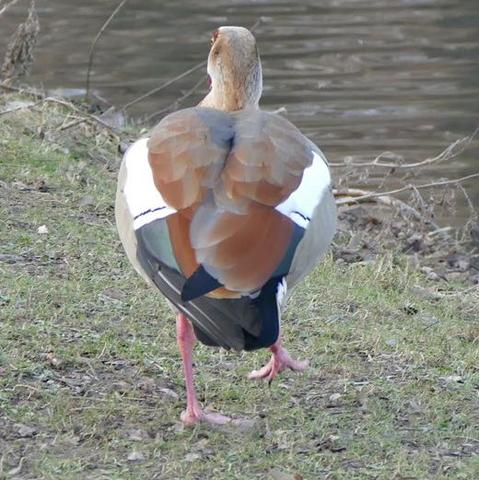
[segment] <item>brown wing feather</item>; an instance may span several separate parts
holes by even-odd
[[[298,186],[301,180],[304,169],[312,163],[311,143],[290,122],[280,116],[259,111],[245,111],[237,114],[237,123],[235,129],[235,143],[221,176],[227,194],[231,199],[245,197],[249,199],[266,205],[275,206],[285,200]]]
[[[268,280],[284,257],[293,231],[293,222],[274,209],[296,189],[301,181],[303,171],[312,161],[311,143],[289,122],[280,116],[255,110],[229,114],[202,108],[184,110],[168,116],[155,129],[149,142],[149,160],[156,186],[167,203],[180,212],[167,219],[175,256],[185,275],[190,276],[200,263],[230,290],[245,292],[259,288]]]
[[[288,218],[270,207],[252,201],[243,215],[229,212],[213,213],[214,206],[204,205],[199,208],[192,223],[193,245],[198,260],[211,274],[217,278],[230,289],[243,292],[253,291],[261,287],[271,276],[281,261],[290,241],[293,229],[293,223]],[[205,216],[216,217],[209,230],[202,220]],[[228,228],[232,224],[236,225],[234,229]],[[197,246],[200,240],[204,247]],[[221,237],[219,242],[214,240]]]
[[[202,199],[208,187],[213,184],[220,172],[229,150],[229,142],[231,134],[227,128],[231,121],[230,117],[225,113],[208,109],[196,109],[192,108],[179,111],[164,118],[153,131],[148,143],[149,155],[149,161],[153,174],[154,183],[168,205],[178,210],[190,207]]]

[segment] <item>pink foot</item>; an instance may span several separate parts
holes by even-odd
[[[263,379],[268,380],[269,384],[277,375],[277,374],[288,368],[294,371],[301,371],[306,369],[309,363],[307,360],[302,361],[294,359],[289,355],[288,351],[279,344],[276,344],[271,347],[273,354],[269,362],[265,366],[258,370],[253,370],[248,376],[249,379]]]
[[[194,407],[186,410],[182,412],[180,418],[184,425],[189,427],[194,426],[199,423],[203,422],[214,425],[224,425],[233,421],[231,418],[215,412],[205,412],[198,405]]]

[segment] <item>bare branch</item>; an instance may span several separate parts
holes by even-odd
[[[203,61],[179,75],[170,80],[138,97],[125,104],[122,108],[124,111],[133,105],[166,88],[177,81],[187,76],[205,66],[207,62]]]
[[[383,152],[370,162],[364,162],[356,163],[352,162],[336,163],[330,163],[329,165],[333,167],[376,167],[396,169],[409,169],[421,167],[434,163],[438,163],[455,158],[463,152],[469,145],[479,132],[479,126],[472,134],[457,140],[451,144],[435,157],[429,158],[419,162],[411,163],[391,163],[379,162],[382,158],[391,154],[391,152]]]
[[[417,220],[433,227],[437,232],[441,229],[436,223],[429,219],[427,219],[417,210],[408,204],[385,193],[375,197],[371,197],[369,192],[365,190],[353,188],[344,188],[342,189],[334,189],[333,192],[336,198],[336,204],[340,206],[341,205],[353,204],[361,202],[373,202],[387,206],[396,208],[403,213],[407,213]]]
[[[89,114],[83,111],[70,102],[62,100],[57,98],[51,97],[47,97],[42,101],[47,102],[56,103],[72,110],[76,113],[80,115],[84,118],[91,123],[96,123],[100,125],[109,131],[117,137],[118,133],[112,126],[107,123],[103,121],[98,117],[92,114]]]
[[[34,108],[39,105],[45,100],[41,99],[34,103],[29,103],[3,111],[0,111],[0,116],[1,116],[15,112],[26,109],[30,109]]]
[[[90,86],[90,82],[91,72],[96,45],[100,38],[111,22],[126,2],[128,0],[121,0],[121,1],[102,26],[95,37],[90,47],[89,54],[89,60],[87,72],[86,85],[85,100],[89,100]]]
[[[336,203],[339,205],[366,200],[369,199],[393,195],[407,191],[418,189],[434,188],[447,185],[457,185],[473,178],[479,178],[479,173],[475,173],[455,179],[428,183],[429,184],[413,185],[408,185],[404,187],[384,192],[368,192],[364,191],[359,195],[350,198],[338,199]],[[335,195],[340,196],[342,195],[342,190],[336,190]],[[354,189],[345,189],[350,192]]]
[[[173,103],[166,107],[147,116],[145,120],[148,121],[152,120],[152,119],[177,108],[179,104],[188,98],[195,93],[200,86],[204,83],[204,79],[202,77],[196,84],[183,95],[173,102]]]
[[[12,86],[12,85],[5,83],[0,83],[0,89],[10,92],[18,92],[18,93],[26,95],[31,96],[38,99],[45,98],[45,94],[44,94],[32,89],[21,87]]]
[[[1,16],[11,7],[16,3],[17,3],[18,0],[11,0],[10,2],[6,2],[0,9],[0,16]]]
[[[250,28],[250,31],[253,33],[261,24],[265,22],[265,17],[259,17],[255,22]]]

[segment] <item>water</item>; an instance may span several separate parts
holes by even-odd
[[[191,1],[132,0],[127,3],[99,41],[91,83],[95,92],[115,105],[121,105],[181,73],[206,58],[211,32],[221,24],[252,26],[260,16],[266,20],[256,31],[264,68],[264,92],[262,104],[267,109],[286,107],[288,118],[320,145],[331,162],[343,162],[346,157],[357,161],[371,159],[385,150],[393,151],[409,162],[416,162],[436,154],[456,139],[468,135],[479,126],[479,2],[475,0],[314,0],[298,2],[278,0],[248,1]],[[37,1],[41,25],[41,35],[30,82],[48,88],[84,89],[89,46],[104,21],[117,5],[117,1],[83,0],[80,5],[62,0]],[[479,171],[479,141],[475,141],[459,158],[421,172],[421,180],[461,176]],[[129,113],[136,116],[149,115],[171,104],[205,74],[200,70],[158,94],[135,105]],[[0,19],[0,54],[9,35],[23,18],[27,2],[21,1]],[[479,207],[479,179],[474,179],[468,185],[474,203]],[[183,105],[188,106],[198,101],[206,92],[206,79],[204,86]],[[466,217],[465,201],[461,201],[459,221]]]

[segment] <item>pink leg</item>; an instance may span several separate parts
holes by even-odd
[[[205,413],[201,408],[196,396],[193,378],[192,351],[196,338],[191,324],[184,314],[178,313],[176,318],[177,334],[177,341],[182,358],[186,389],[187,403],[187,408],[181,415],[181,419],[184,424],[188,426],[192,426],[201,421],[216,424],[224,424],[232,420],[230,418],[216,413]]]
[[[281,345],[281,337],[278,337],[278,339],[270,348],[272,356],[269,362],[263,367],[258,370],[253,370],[248,376],[249,379],[266,379],[270,383],[277,375],[279,373],[288,368],[294,371],[300,371],[306,369],[309,363],[307,360],[301,361],[293,359],[285,348]]]

